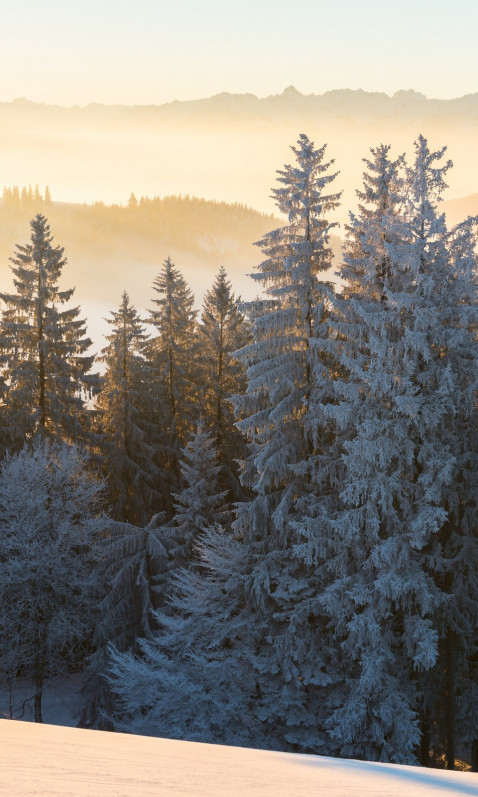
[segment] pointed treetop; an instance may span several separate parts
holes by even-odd
[[[160,298],[151,299],[161,309],[149,311],[152,317],[152,323],[158,326],[160,330],[164,328],[169,330],[173,316],[177,318],[183,317],[192,322],[196,314],[193,310],[194,297],[180,271],[168,256],[163,264],[162,269],[153,282],[153,289],[158,293],[164,295]]]
[[[284,187],[274,188],[272,194],[280,211],[288,216],[290,224],[303,221],[305,217],[320,216],[338,206],[341,193],[329,194],[324,194],[324,188],[336,178],[338,172],[327,174],[334,161],[323,162],[325,157],[326,143],[318,150],[305,134],[301,134],[295,147],[291,147],[296,157],[297,165],[286,165],[283,170],[278,170],[278,181]]]
[[[366,218],[377,217],[397,206],[402,201],[403,181],[400,175],[400,171],[404,166],[404,154],[400,155],[397,159],[391,160],[390,155],[390,145],[380,145],[370,150],[372,157],[362,159],[368,169],[363,174],[363,190],[357,190],[356,194],[363,204],[359,204],[359,212]]]
[[[442,159],[447,149],[446,145],[436,151],[431,151],[426,138],[420,134],[414,143],[415,153],[415,159],[413,164],[408,170],[408,175],[413,198],[419,202],[426,196],[432,205],[442,200],[441,194],[448,186],[444,179],[445,174],[454,165],[450,158],[440,166],[433,165]]]

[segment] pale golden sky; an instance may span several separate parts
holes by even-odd
[[[0,102],[20,97],[62,105],[100,103],[147,104],[204,97],[225,91],[265,96],[278,93],[292,83],[303,93],[320,93],[340,87],[390,93],[411,87],[431,97],[451,98],[478,91],[478,3],[474,0],[396,0],[329,0],[240,0],[103,0],[10,0],[2,3],[2,30],[0,36]]]

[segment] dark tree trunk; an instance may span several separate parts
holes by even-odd
[[[43,289],[41,278],[41,266],[40,264],[38,274],[38,342],[39,364],[39,392],[40,426],[42,432],[46,427],[46,405],[45,384],[46,380],[45,363],[45,354],[43,345],[44,341],[43,303],[42,299]]]
[[[224,355],[223,346],[224,348],[223,339],[223,323],[221,319],[220,326],[220,336],[218,358],[218,389],[216,413],[217,431],[216,445],[219,451],[222,448],[223,438],[222,432],[223,428],[223,410],[222,406],[223,398],[223,359]]]
[[[478,739],[473,739],[471,746],[471,768],[473,772],[478,772]]]
[[[43,685],[43,677],[41,673],[37,673],[35,677],[35,693],[34,704],[35,722],[42,723],[42,707]]]
[[[448,631],[446,642],[446,729],[447,749],[446,753],[447,769],[452,770],[455,768],[455,718],[456,713],[455,698],[455,636],[452,631]]]
[[[430,763],[430,721],[427,713],[424,713],[421,718],[421,732],[420,755],[420,762],[423,767],[428,767]]]

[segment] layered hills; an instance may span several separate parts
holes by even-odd
[[[39,211],[47,216],[56,244],[64,247],[68,263],[63,272],[63,287],[76,287],[74,300],[81,305],[88,318],[88,328],[97,348],[103,345],[103,334],[107,328],[104,317],[119,304],[122,291],[127,290],[134,304],[142,314],[150,306],[153,297],[152,282],[168,255],[180,269],[191,287],[199,306],[205,291],[209,289],[220,266],[225,267],[237,295],[249,300],[257,295],[261,286],[249,276],[262,258],[260,249],[253,245],[267,232],[284,224],[285,220],[273,215],[260,212],[244,205],[210,201],[187,196],[144,198],[130,197],[129,203],[108,205],[98,201],[90,205],[57,202],[31,197],[24,190],[17,199],[11,189],[7,189],[0,204],[0,287],[7,292],[12,286],[12,274],[8,264],[17,244],[26,244],[30,236],[29,221]],[[468,215],[478,214],[478,194],[443,203],[450,224],[456,224]],[[342,225],[331,239],[335,262],[339,261],[344,230]]]
[[[147,106],[92,105],[66,108],[20,100],[0,104],[0,185],[49,184],[55,197],[70,202],[94,202],[99,195],[106,202],[125,203],[132,190],[139,196],[191,194],[211,200],[243,203],[270,213],[275,210],[270,195],[277,171],[292,158],[289,148],[303,131],[318,145],[328,142],[328,153],[338,169],[337,189],[344,189],[343,219],[355,203],[355,190],[360,184],[364,158],[375,145],[389,142],[396,154],[413,151],[413,142],[421,132],[435,149],[448,144],[448,154],[456,164],[449,176],[451,199],[476,193],[478,185],[478,158],[475,150],[478,128],[478,93],[451,100],[430,99],[415,91],[400,91],[392,96],[362,91],[341,90],[305,96],[291,86],[280,94],[261,99],[251,94],[238,95],[225,93],[207,99]]]

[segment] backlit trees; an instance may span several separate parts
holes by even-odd
[[[31,239],[26,245],[18,245],[12,264],[15,292],[0,293],[0,297],[5,304],[0,325],[0,366],[5,386],[2,413],[3,447],[10,449],[19,449],[25,440],[38,433],[70,439],[80,439],[85,432],[86,420],[84,401],[85,392],[94,381],[87,375],[94,358],[86,354],[91,342],[85,335],[85,323],[79,317],[79,307],[67,307],[74,289],[60,290],[58,283],[66,261],[61,247],[54,246],[49,226],[45,217],[39,213],[31,222]]]

